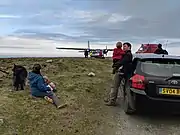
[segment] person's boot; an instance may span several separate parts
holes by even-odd
[[[112,101],[109,101],[104,104],[107,106],[116,106],[116,102]]]
[[[60,104],[62,105],[58,105],[57,108],[57,109],[61,109],[67,107],[67,104]]]
[[[104,102],[107,102],[105,103],[109,102],[109,98],[104,98]]]
[[[45,96],[44,99],[49,102],[53,104],[53,100],[47,96]]]

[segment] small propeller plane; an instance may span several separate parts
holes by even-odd
[[[56,47],[56,49],[60,49],[75,50],[79,50],[79,52],[84,52],[85,59],[86,58],[88,58],[88,54],[90,57],[99,58],[105,58],[104,55],[108,56],[107,55],[108,51],[113,51],[113,49],[107,49],[107,45],[105,49],[90,49],[90,43],[88,40],[88,48],[70,48],[60,47]]]

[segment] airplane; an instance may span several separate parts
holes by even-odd
[[[99,58],[105,58],[104,55],[105,54],[107,56],[108,51],[113,51],[113,49],[107,49],[107,45],[105,49],[91,49],[90,47],[90,43],[88,40],[88,48],[72,48],[60,47],[56,47],[56,49],[60,49],[75,50],[79,50],[79,52],[84,52],[84,56],[86,52],[88,56],[89,54],[90,57]]]

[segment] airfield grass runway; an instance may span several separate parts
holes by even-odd
[[[8,75],[0,72],[0,135],[10,135],[14,134],[21,135],[94,135],[172,135],[180,135],[180,121],[179,116],[163,115],[144,115],[128,116],[124,114],[121,104],[116,107],[108,107],[103,104],[103,99],[110,87],[110,83],[112,78],[111,69],[111,59],[95,59],[73,58],[21,58],[16,59],[0,59],[0,68],[11,73]],[[39,63],[43,66],[42,73],[48,77],[57,84],[57,94],[62,101],[67,103],[69,107],[58,110],[52,105],[41,99],[31,99],[30,92],[28,86],[27,86],[25,91],[12,91],[12,74],[11,70],[14,63],[23,65],[30,71],[34,63]],[[90,72],[94,72],[96,76],[94,77],[89,77],[86,75]],[[53,59],[52,63],[47,63],[48,59]]]

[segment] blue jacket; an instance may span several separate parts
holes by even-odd
[[[44,80],[43,76],[42,75],[31,72],[29,72],[28,78],[30,86],[31,92],[31,94],[35,96],[42,92],[51,91],[51,90],[47,85]]]

